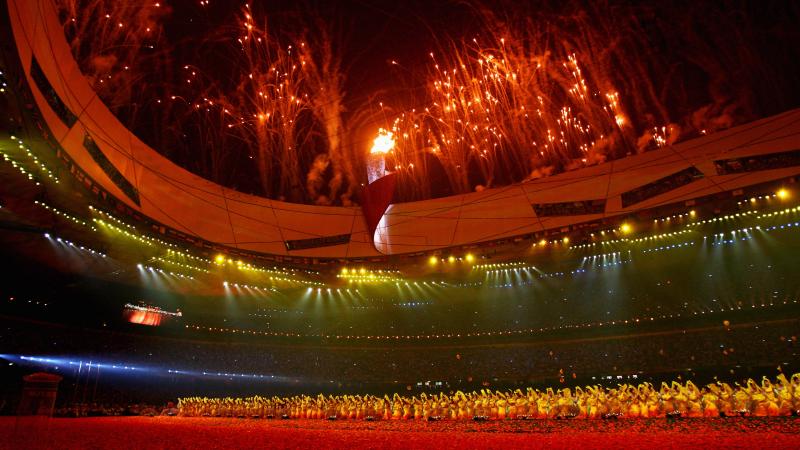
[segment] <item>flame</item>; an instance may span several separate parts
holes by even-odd
[[[385,154],[391,151],[395,147],[395,142],[393,133],[382,128],[380,128],[377,137],[374,139],[372,149],[371,147],[370,153],[375,154]]]

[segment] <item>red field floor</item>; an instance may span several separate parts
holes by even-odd
[[[573,420],[569,421],[423,422],[384,422],[300,420],[270,420],[205,418],[147,417],[60,419],[39,419],[4,417],[0,419],[0,448],[19,449],[35,448],[70,449],[174,449],[289,448],[318,450],[332,448],[429,448],[433,449],[456,448],[460,449],[475,448],[510,449],[524,448],[573,449],[606,448],[800,448],[800,418],[679,419],[675,420],[653,419],[606,421]]]

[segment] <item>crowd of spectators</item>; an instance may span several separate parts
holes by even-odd
[[[627,207],[633,204],[641,202],[678,188],[690,183],[704,176],[702,172],[695,167],[693,166],[687,168],[621,194],[621,198],[623,207]]]
[[[720,175],[724,175],[754,171],[775,169],[796,166],[800,164],[800,151],[795,150],[790,151],[766,154],[762,155],[714,161],[716,171]]]
[[[55,409],[54,416],[59,417],[70,417],[74,418],[83,417],[131,416],[143,416],[174,415],[174,405],[167,405],[167,407],[159,407],[155,405],[140,403],[121,404],[111,403],[73,403],[71,404],[65,404]]]
[[[742,367],[794,366],[798,361],[797,331],[800,319],[779,321],[632,334],[608,335],[570,339],[541,338],[528,342],[461,343],[379,344],[327,345],[261,341],[218,341],[168,338],[4,320],[0,329],[0,342],[19,355],[77,358],[196,372],[234,372],[242,374],[267,374],[286,379],[323,382],[399,383],[403,385],[429,381],[441,381],[453,384],[463,382],[533,382],[557,379],[614,376],[622,374],[649,374],[691,370],[727,370]]]

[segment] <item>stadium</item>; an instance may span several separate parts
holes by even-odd
[[[346,111],[344,90],[332,96],[330,50],[304,53],[306,42],[262,51],[250,47],[269,36],[249,4],[237,25],[246,31],[237,44],[253,64],[232,95],[220,83],[188,93],[210,76],[188,64],[177,70],[183,91],[164,89],[121,58],[102,74],[87,72],[101,60],[91,39],[112,41],[144,68],[161,58],[141,32],[179,22],[205,7],[207,19],[231,8],[208,4],[131,6],[137,2],[8,0],[2,6],[0,180],[0,256],[3,260],[0,339],[2,448],[320,447],[325,448],[429,448],[701,446],[792,448],[800,442],[800,277],[800,111],[793,63],[777,69],[789,74],[781,99],[732,119],[727,108],[713,119],[650,126],[624,84],[614,93],[578,48],[556,69],[562,77],[538,74],[523,83],[530,65],[533,44],[443,44],[423,88],[411,90],[429,106],[375,106],[372,114]],[[211,38],[199,45],[214,65],[231,61]],[[156,148],[171,133],[184,136],[185,156]],[[768,21],[784,7],[797,17],[797,7],[776,2],[752,22]],[[781,35],[788,53],[799,49],[796,30]],[[160,115],[162,101],[182,103]],[[457,6],[446,2],[425,20]],[[146,8],[171,10],[157,16]],[[782,87],[780,78],[762,84]]]

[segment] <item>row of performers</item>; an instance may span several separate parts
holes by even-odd
[[[800,374],[793,375],[790,379],[781,373],[774,382],[764,377],[760,384],[750,378],[744,384],[719,382],[700,387],[689,381],[685,383],[663,383],[658,387],[646,382],[638,385],[622,384],[612,388],[593,386],[560,389],[500,391],[460,392],[413,396],[384,396],[360,395],[226,398],[189,397],[179,399],[178,409],[181,416],[240,417],[325,419],[418,420],[453,419],[534,419],[579,418],[591,419],[615,417],[639,418],[675,416],[692,417],[711,417],[749,415],[758,416],[786,416],[795,414],[800,408]]]

